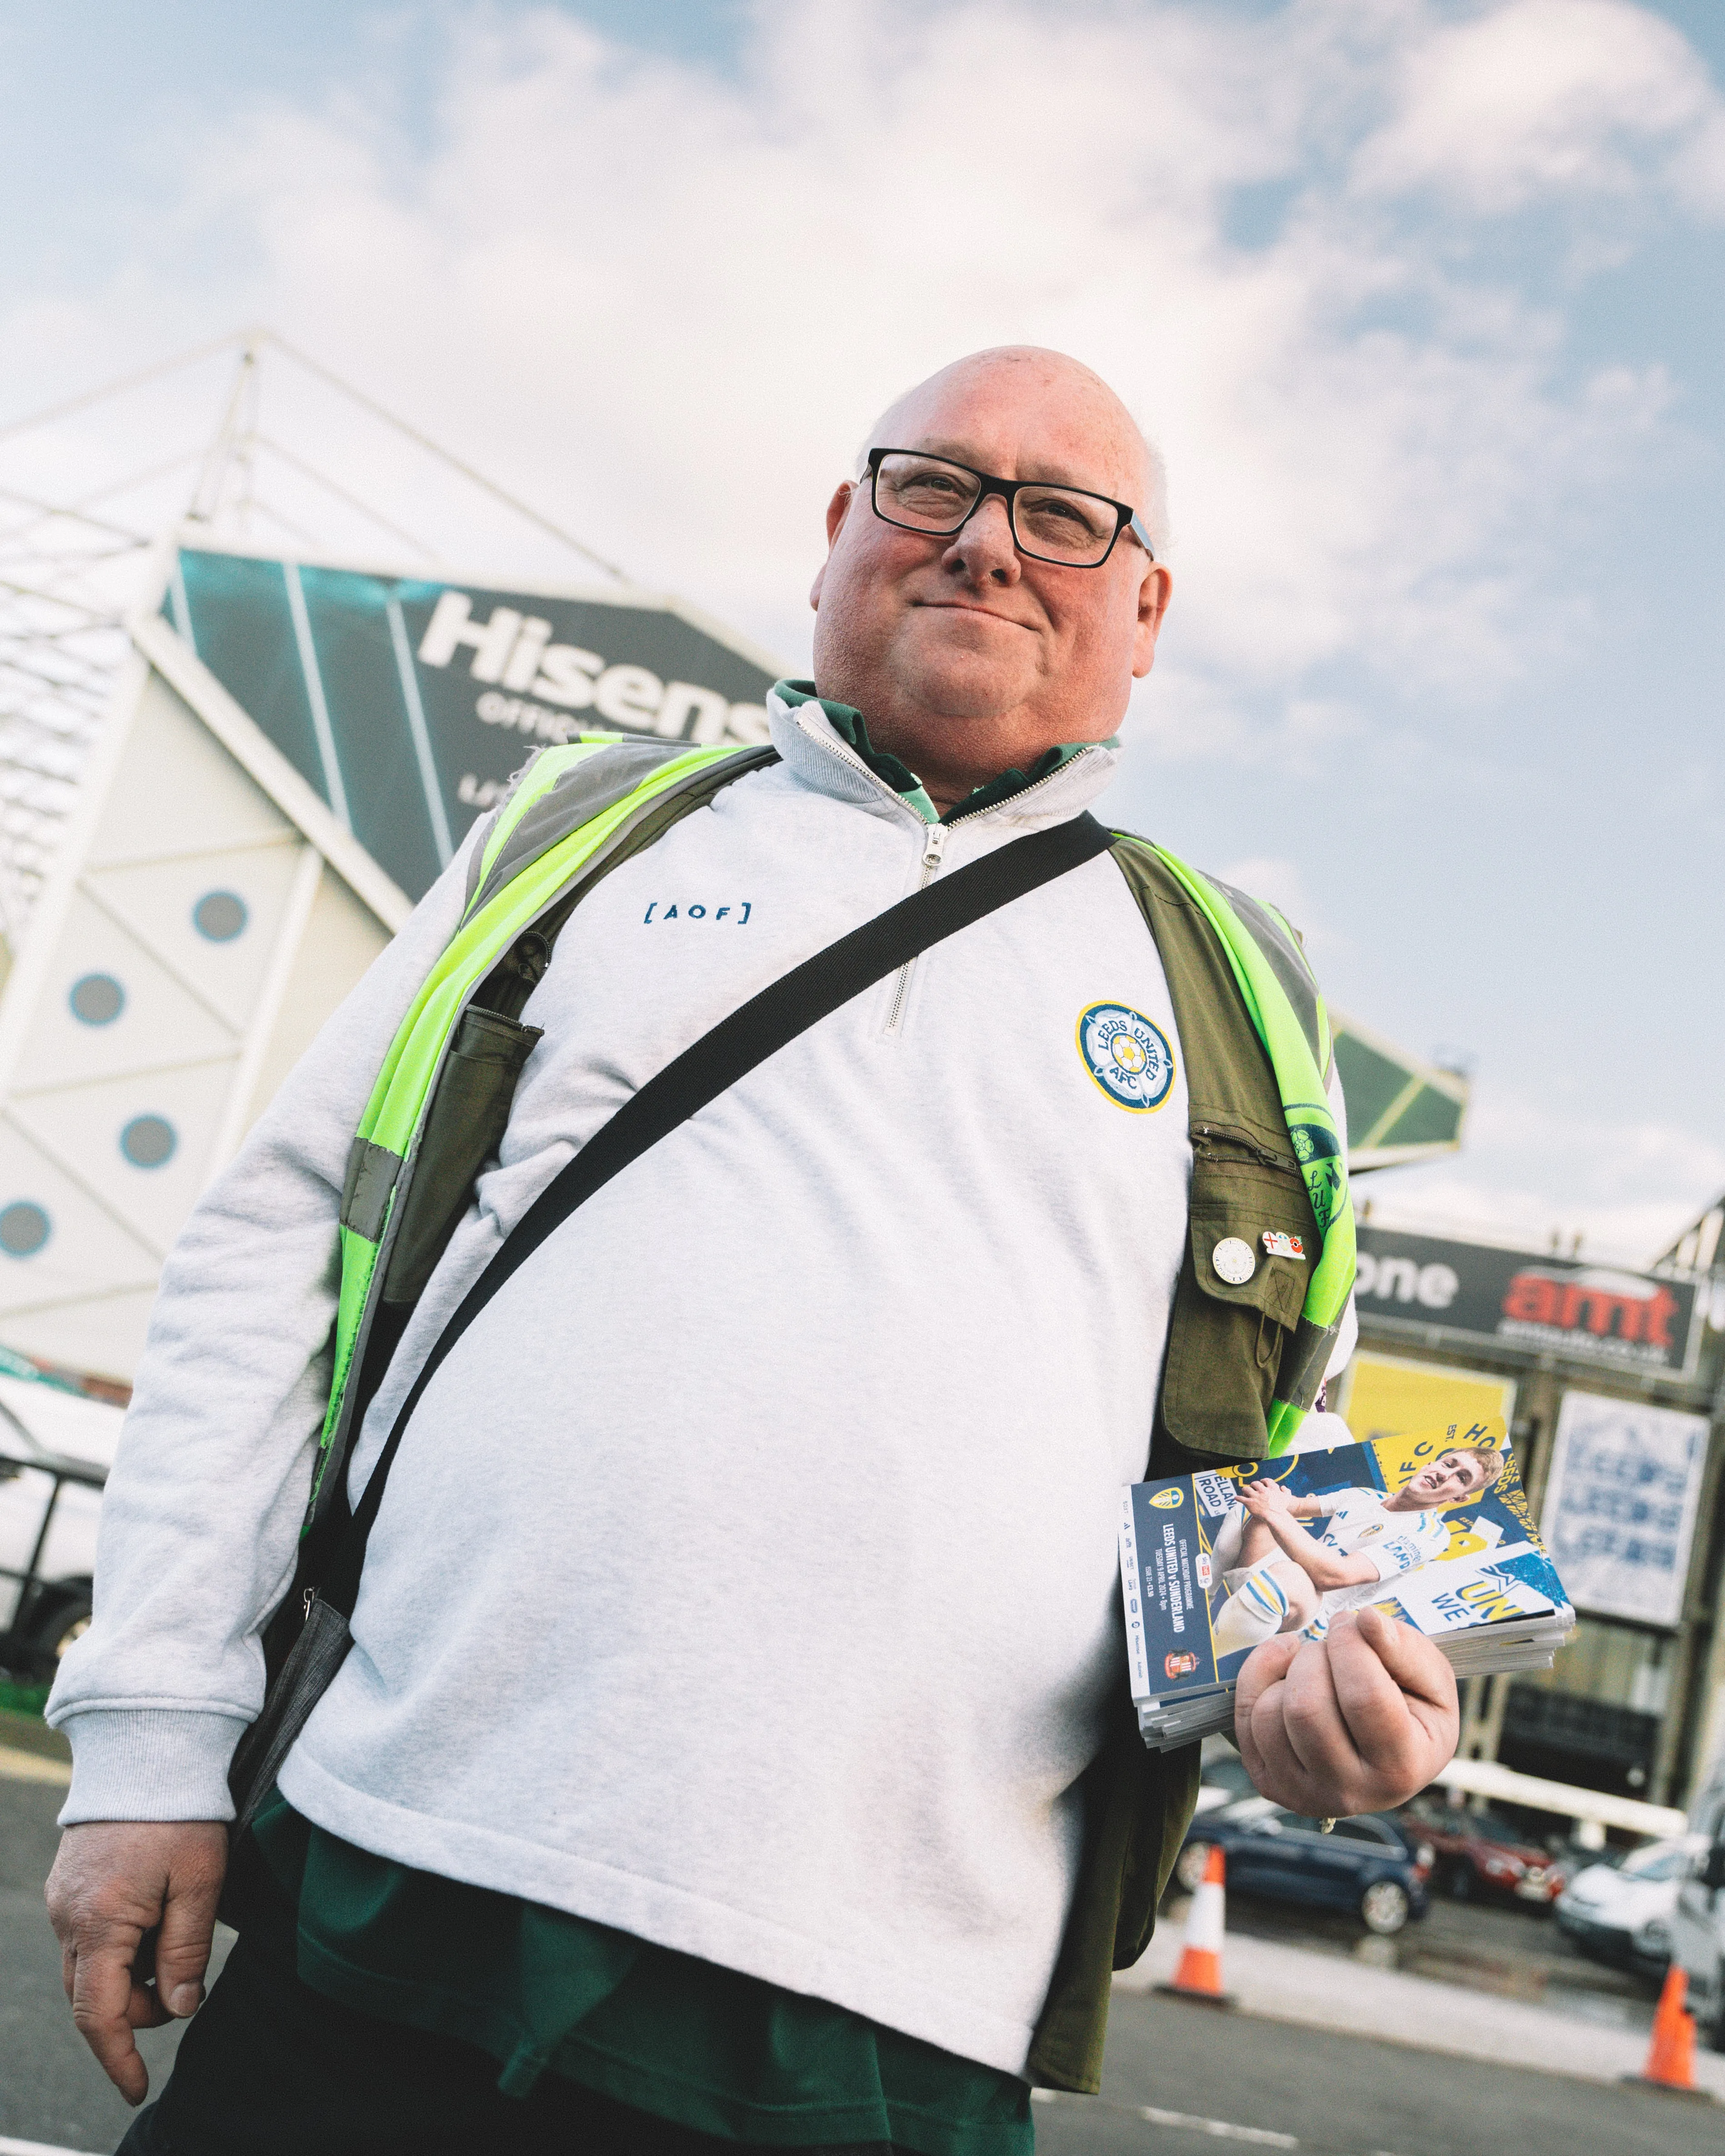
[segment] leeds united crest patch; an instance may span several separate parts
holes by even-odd
[[[1077,1047],[1094,1081],[1114,1104],[1133,1113],[1158,1110],[1168,1096],[1176,1071],[1169,1041],[1158,1026],[1137,1011],[1117,1003],[1105,1002],[1091,1005],[1080,1014],[1076,1031]]]

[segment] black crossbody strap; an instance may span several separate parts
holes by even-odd
[[[577,1209],[647,1150],[812,1026],[944,938],[1107,850],[1112,836],[1094,817],[1085,814],[1009,843],[889,908],[780,978],[705,1034],[633,1095],[533,1202],[449,1320],[413,1383],[324,1581],[321,1599],[352,1615],[368,1538],[403,1434],[428,1386],[462,1335],[517,1270]]]

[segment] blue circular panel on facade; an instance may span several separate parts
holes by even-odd
[[[153,1168],[166,1163],[176,1151],[177,1138],[172,1125],[158,1115],[145,1115],[134,1118],[123,1129],[119,1143],[123,1155],[131,1164],[142,1168]]]
[[[244,931],[249,921],[249,911],[244,901],[237,894],[220,889],[207,893],[198,900],[193,911],[193,921],[198,932],[207,939],[222,943],[234,939]]]
[[[120,1015],[126,999],[121,983],[105,973],[91,973],[80,978],[70,989],[69,1001],[73,1014],[84,1024],[93,1026],[107,1025]]]
[[[0,1251],[14,1257],[28,1257],[39,1252],[48,1241],[51,1225],[44,1209],[29,1201],[16,1201],[0,1209]]]

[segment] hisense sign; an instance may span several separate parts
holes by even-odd
[[[181,548],[162,611],[187,644],[410,900],[422,896],[477,817],[495,803],[532,747],[596,730],[702,743],[761,742],[767,733],[766,695],[778,673],[771,660],[677,601],[622,589],[558,592],[377,573],[229,551]]]

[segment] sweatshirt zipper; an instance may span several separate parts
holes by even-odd
[[[822,736],[803,719],[798,708],[796,721],[808,737],[875,784],[886,795],[892,792],[849,746],[834,735]],[[938,824],[927,827],[918,891],[926,888],[939,869],[950,827]],[[899,973],[884,1034],[890,1038],[900,1030],[916,962],[913,958]],[[996,808],[1009,807],[1015,814],[1029,798],[1065,776],[1074,758],[1003,803],[978,813],[985,816],[993,814]],[[901,801],[907,813],[916,814]]]
[[[926,889],[941,867],[948,834],[947,826],[937,824],[926,828],[922,860],[922,873],[916,886],[918,893]],[[913,957],[899,970],[885,1031],[889,1037],[899,1032],[916,960]]]

